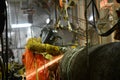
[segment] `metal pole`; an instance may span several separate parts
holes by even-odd
[[[85,0],[85,11],[84,15],[85,13],[86,26],[86,53],[87,65],[88,78],[88,80],[90,80],[90,70],[89,57],[88,46],[89,48],[88,39],[88,26],[87,13],[87,4],[88,0]]]
[[[55,0],[55,20],[57,21],[58,20],[57,13],[57,0]]]

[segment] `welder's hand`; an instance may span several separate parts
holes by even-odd
[[[67,48],[65,47],[60,47],[60,49],[62,52],[66,52],[67,50]]]

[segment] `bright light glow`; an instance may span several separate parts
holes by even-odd
[[[20,28],[31,27],[33,25],[29,23],[25,23],[23,24],[13,24],[12,23],[11,28]]]
[[[16,33],[14,32],[8,32],[8,37],[10,37],[14,35]]]
[[[56,33],[59,31],[55,30],[51,30]]]
[[[38,68],[37,73],[40,72],[40,71],[45,69],[57,62],[62,59],[63,55],[61,55],[56,58],[52,60],[46,64]],[[32,76],[36,75],[36,70],[25,77],[27,78],[27,79]]]
[[[8,6],[8,2],[6,1],[5,0],[6,6]]]
[[[48,18],[47,17],[46,23],[49,24],[50,23],[50,19]]]
[[[90,16],[89,19],[89,21],[93,21],[93,16]]]

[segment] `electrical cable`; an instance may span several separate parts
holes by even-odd
[[[99,35],[104,37],[109,35],[119,27],[118,25],[120,24],[119,19],[118,22],[110,29],[104,33],[100,34],[99,32]]]
[[[6,20],[5,15],[6,7],[5,0],[1,0],[0,3],[0,23],[1,21],[0,28],[0,34],[1,36],[4,30],[5,24],[5,18]]]
[[[95,16],[94,5],[94,3],[92,3],[92,10],[93,14],[92,12],[93,16],[93,25],[96,25]],[[95,26],[93,26],[97,32],[98,32],[98,28]]]
[[[8,80],[8,26],[7,22],[8,24],[7,13],[7,7],[6,5],[5,12],[5,21],[6,33],[5,37],[7,38],[5,39],[6,45],[6,52],[5,55],[6,65],[5,69],[6,67],[6,74],[5,72],[6,76],[6,80]]]
[[[93,3],[92,4],[94,5],[96,12],[97,17],[100,18],[100,15],[95,2],[96,1],[92,0]]]
[[[87,64],[86,62],[87,66],[87,72],[88,72],[87,76],[89,77],[88,79],[90,80],[90,66],[89,55],[88,49],[89,45],[88,38],[89,40],[88,35],[88,25],[87,12],[88,14],[87,9],[87,0],[85,0],[85,14],[84,12],[86,23],[86,58]]]
[[[2,80],[5,80],[5,59],[3,51],[4,50],[3,47],[4,49],[3,45],[4,47],[3,40],[3,35],[1,35],[0,39],[1,37],[1,50],[2,48],[1,54],[2,52],[2,56],[3,64],[1,60],[1,65],[0,65],[2,72]]]
[[[95,31],[98,33],[99,36],[105,37],[111,34],[113,31],[115,31],[118,26],[119,23],[119,19],[118,22],[112,28],[107,31],[105,33],[101,33],[98,31],[98,28],[97,28],[95,23],[96,23],[96,21],[94,16],[96,15],[94,14],[94,7],[96,11],[96,14],[99,20],[99,13],[97,7],[95,3],[94,0],[91,0],[88,6],[87,6],[87,9],[90,6],[90,3],[92,3],[92,11],[93,11],[93,23],[88,21],[94,27]],[[91,1],[92,1],[92,2]],[[87,10],[86,10],[87,11]]]

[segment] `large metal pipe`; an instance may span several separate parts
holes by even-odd
[[[86,58],[87,58],[86,55],[86,49],[76,48],[78,49],[67,51],[63,57],[60,63],[60,70],[61,80],[120,80],[120,42],[113,42],[115,43],[111,43],[102,45],[95,46],[88,49],[89,59],[89,67],[88,69],[87,62],[88,62]]]

